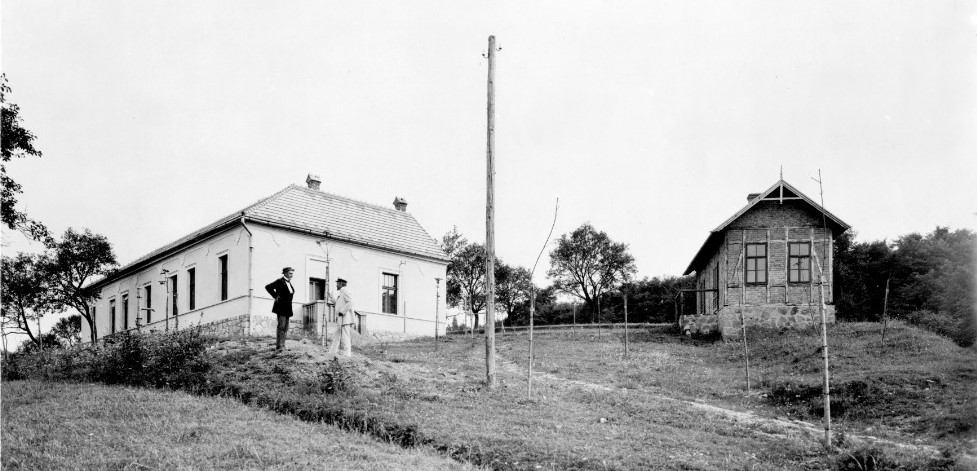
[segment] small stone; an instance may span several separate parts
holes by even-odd
[[[602,417],[602,418],[599,419],[599,423],[606,423],[607,421],[607,419]]]

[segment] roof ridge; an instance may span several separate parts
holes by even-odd
[[[292,184],[297,188],[312,194],[318,195],[322,195],[345,200],[355,203],[371,207],[393,213],[398,215],[403,214],[410,215],[410,213],[403,211],[358,199],[325,191],[306,188]]]

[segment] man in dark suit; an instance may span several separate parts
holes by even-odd
[[[286,267],[282,269],[283,276],[273,282],[266,285],[265,289],[274,299],[274,305],[272,310],[277,316],[277,327],[276,350],[280,351],[284,349],[287,332],[290,319],[293,314],[292,309],[292,301],[295,291],[290,281],[295,271],[290,267]]]

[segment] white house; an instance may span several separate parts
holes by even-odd
[[[242,335],[274,335],[276,318],[271,312],[273,301],[263,287],[281,276],[282,267],[289,266],[296,270],[292,282],[296,290],[291,329],[303,328],[319,334],[333,327],[334,315],[328,300],[338,277],[348,280],[357,312],[360,331],[393,332],[433,336],[436,328],[435,312],[440,312],[438,326],[442,334],[445,329],[445,276],[448,259],[437,243],[406,209],[407,202],[398,197],[391,209],[319,191],[319,178],[310,174],[306,187],[291,185],[278,192],[156,250],[122,267],[114,275],[93,283],[101,292],[94,311],[98,338],[127,329],[163,330],[203,324],[216,331]],[[81,338],[90,339],[88,324],[83,322]]]

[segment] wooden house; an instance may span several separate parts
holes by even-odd
[[[834,322],[832,256],[834,240],[851,227],[782,179],[763,192],[750,194],[747,205],[714,229],[694,257],[684,274],[695,274],[695,288],[684,293],[681,299],[677,320],[682,331],[687,334],[706,334],[718,331],[725,337],[738,336],[748,326],[760,326],[776,328],[803,327],[819,321],[822,305],[829,322]]]

